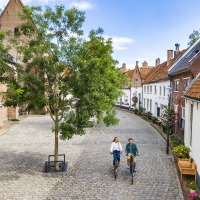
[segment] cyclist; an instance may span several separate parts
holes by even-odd
[[[113,164],[112,168],[114,171],[115,159],[116,158],[118,162],[118,166],[120,166],[120,153],[123,151],[121,143],[119,141],[118,137],[115,137],[113,140],[112,145],[111,143],[110,153],[114,154],[113,155]]]
[[[134,168],[134,172],[137,172],[135,171],[136,165],[136,156],[139,156],[138,148],[137,148],[136,144],[133,143],[133,139],[131,138],[128,139],[129,143],[126,145],[125,153],[126,151],[127,157],[127,165],[130,166],[130,156],[133,155]]]

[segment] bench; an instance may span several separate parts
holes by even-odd
[[[190,163],[184,163],[180,164],[179,168],[180,170],[181,178],[181,182],[182,180],[182,175],[185,175],[183,174],[188,175],[194,175],[195,177],[195,183],[196,181],[196,164],[193,160],[192,164]]]
[[[190,159],[186,158],[178,158],[178,167],[180,168],[182,166],[190,166],[191,168],[192,164],[192,157],[188,158]]]

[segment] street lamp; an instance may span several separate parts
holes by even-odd
[[[169,154],[169,127],[170,113],[170,107],[171,93],[172,89],[169,85],[168,87],[166,87],[168,98],[168,109],[167,124],[167,143],[166,154]]]

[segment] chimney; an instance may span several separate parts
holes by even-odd
[[[179,55],[180,51],[179,48],[180,44],[176,43],[175,46],[176,47],[174,53],[174,58],[175,58]]]
[[[157,58],[155,64],[155,66],[158,66],[160,63],[160,58]]]
[[[148,67],[148,62],[144,61],[142,64],[142,67],[145,67],[143,68]]]
[[[126,63],[123,63],[122,66],[122,70],[123,74],[125,72],[127,72],[126,65]]]
[[[170,62],[172,58],[173,60],[173,50],[167,50],[167,66]]]

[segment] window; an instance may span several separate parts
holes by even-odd
[[[189,82],[190,78],[184,78],[183,81],[183,87],[185,91],[186,89],[189,84]]]
[[[159,93],[161,97],[161,95],[162,87],[160,85],[159,89]]]
[[[144,108],[146,108],[145,105],[146,107],[145,102],[146,104],[146,99],[144,97]]]
[[[138,80],[136,78],[135,80],[135,88],[137,88],[138,84]]]
[[[149,111],[149,99],[147,99],[147,109],[145,110]]]
[[[185,119],[185,107],[182,107],[182,119]]]
[[[147,86],[147,93],[149,93],[149,86]]]
[[[179,91],[179,80],[175,80],[174,83],[174,91]]]
[[[150,93],[152,93],[152,86],[150,86]]]
[[[174,105],[174,110],[177,114],[178,110],[178,105]]]
[[[144,93],[146,93],[146,86],[144,86]]]
[[[157,94],[157,87],[155,85],[154,88],[155,94]]]
[[[163,96],[165,96],[165,89],[166,89],[164,85],[163,87]]]
[[[152,100],[150,100],[150,110],[148,111],[152,112]]]

